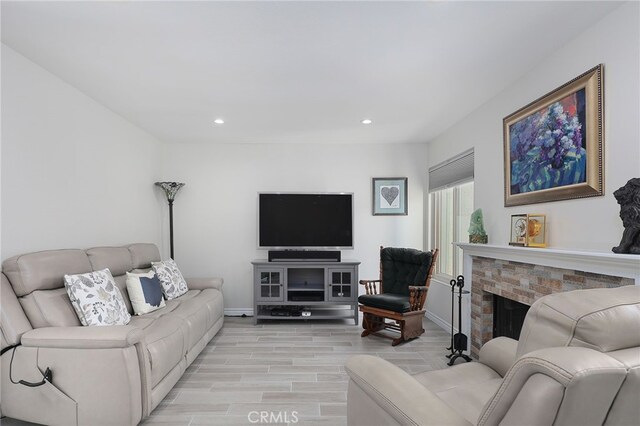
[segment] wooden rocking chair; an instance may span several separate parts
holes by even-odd
[[[422,322],[425,313],[424,306],[428,289],[438,254],[438,248],[428,252],[404,248],[384,248],[380,246],[380,280],[359,280],[360,284],[365,286],[366,294],[359,296],[359,309],[363,314],[363,328],[362,337],[372,334],[393,338],[392,347],[418,337],[424,333]],[[394,338],[377,332],[384,329],[389,329],[400,333],[400,337]],[[385,322],[389,318],[394,322]]]

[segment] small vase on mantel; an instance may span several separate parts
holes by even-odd
[[[470,222],[469,233],[469,242],[477,244],[488,244],[488,236],[484,230],[483,221],[483,216],[482,209],[477,209],[472,213]]]

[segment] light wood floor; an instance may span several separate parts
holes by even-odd
[[[260,411],[273,412],[276,417],[280,413],[282,420],[292,421],[294,411],[298,420],[297,425],[346,425],[346,394],[348,377],[344,369],[345,360],[356,354],[373,354],[386,359],[410,373],[446,367],[445,349],[450,341],[449,334],[428,320],[424,321],[425,334],[418,339],[393,348],[390,340],[374,336],[360,338],[361,327],[342,322],[286,321],[262,321],[255,327],[251,318],[226,318],[224,327],[202,352],[175,387],[143,424],[162,423],[176,425],[246,425],[257,419]]]
[[[225,325],[189,368],[183,377],[143,424],[192,425],[251,425],[263,411],[281,416],[282,423],[271,421],[257,424],[285,424],[287,420],[297,425],[324,425],[337,426],[346,425],[346,394],[348,377],[344,369],[345,360],[356,354],[373,354],[388,360],[410,373],[434,369],[446,368],[445,347],[449,346],[449,334],[430,321],[424,320],[425,333],[420,338],[393,348],[389,339],[372,336],[360,338],[361,327],[345,321],[263,321],[254,327],[252,318],[225,318]],[[29,425],[23,422],[5,418],[0,421],[4,425]],[[294,423],[293,412],[298,421]]]

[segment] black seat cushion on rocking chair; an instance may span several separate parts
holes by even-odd
[[[394,248],[388,247],[381,250],[380,256],[382,275],[383,294],[387,293],[391,294],[409,296],[409,285],[423,285],[427,279],[432,261],[432,253],[406,248]],[[371,303],[359,302],[371,306]],[[405,311],[396,311],[399,312],[407,312]]]
[[[409,297],[400,294],[386,293],[375,295],[362,295],[358,297],[358,302],[369,307],[377,308],[402,313],[409,312],[410,308]]]

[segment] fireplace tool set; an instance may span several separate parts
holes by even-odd
[[[457,278],[450,281],[451,289],[451,338],[450,347],[446,349],[451,351],[451,353],[445,356],[450,359],[447,365],[452,366],[455,362],[457,358],[462,358],[468,362],[472,360],[468,355],[464,354],[467,348],[468,339],[466,335],[462,333],[462,295],[471,293],[467,290],[463,290],[464,284],[464,277],[460,274]],[[458,298],[458,332],[454,334],[454,307],[456,292],[456,286],[458,290],[457,294]]]

